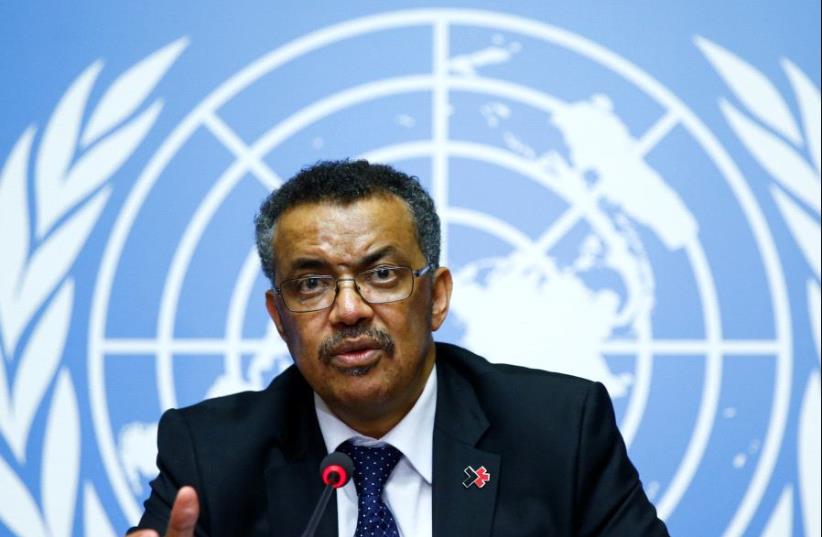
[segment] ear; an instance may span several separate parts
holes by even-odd
[[[453,285],[452,276],[449,269],[445,267],[439,267],[435,272],[432,279],[432,307],[431,330],[435,331],[439,329],[446,319],[449,309],[451,296]]]
[[[283,321],[278,308],[278,300],[273,290],[267,290],[265,294],[266,296],[266,307],[269,314],[275,325],[280,336],[285,340]]]

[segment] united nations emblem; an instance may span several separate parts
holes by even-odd
[[[724,496],[733,509],[721,514],[727,527],[745,529],[773,471],[785,424],[791,372],[791,325],[782,268],[765,220],[735,164],[704,123],[652,76],[605,48],[557,27],[504,14],[461,10],[418,10],[383,14],[342,23],[299,38],[259,58],[220,85],[178,125],[149,161],[117,219],[102,261],[91,318],[89,372],[96,436],[118,502],[129,518],[136,521],[154,466],[153,440],[160,411],[240,389],[259,389],[291,362],[265,314],[261,298],[266,287],[253,247],[251,218],[262,197],[303,164],[319,159],[357,156],[388,163],[419,176],[434,198],[443,222],[443,263],[453,268],[456,279],[452,316],[439,335],[498,361],[567,372],[603,382],[613,398],[624,437],[661,516],[684,526],[701,519],[703,490]],[[135,378],[145,379],[135,393]]]

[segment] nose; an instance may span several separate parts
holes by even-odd
[[[337,291],[334,303],[332,305],[330,313],[330,319],[332,323],[337,324],[353,325],[365,319],[373,317],[373,310],[369,304],[362,298],[353,279],[339,279],[337,282]]]

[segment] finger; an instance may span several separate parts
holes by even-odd
[[[140,530],[133,532],[129,533],[126,537],[160,537],[154,530],[145,529],[147,530]]]
[[[178,492],[173,506],[168,527],[166,533],[166,537],[193,537],[196,524],[199,513],[199,507],[197,495],[194,489],[189,486],[181,488]]]

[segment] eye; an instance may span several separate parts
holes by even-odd
[[[393,268],[387,267],[379,267],[373,271],[373,278],[377,281],[384,281],[389,280],[394,277],[396,272]]]
[[[321,292],[328,288],[329,282],[329,278],[325,277],[320,277],[310,276],[295,281],[296,290],[301,294],[306,294],[308,295]]]
[[[393,286],[397,284],[401,278],[400,268],[388,266],[380,266],[364,273],[363,283],[368,286],[384,288]]]

